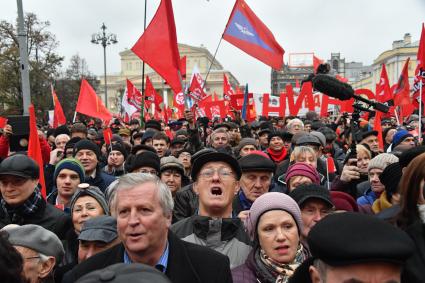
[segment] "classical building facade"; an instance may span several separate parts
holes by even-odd
[[[111,111],[116,113],[120,111],[120,106],[121,98],[126,86],[126,79],[129,79],[140,91],[142,86],[142,61],[130,50],[126,49],[120,53],[121,61],[121,70],[119,74],[115,75],[107,75],[108,95],[108,107]],[[198,47],[183,44],[178,44],[180,57],[186,56],[186,79],[182,80],[184,84],[189,83],[194,66],[197,66],[202,77],[205,78],[211,63],[213,60],[213,56],[204,46]],[[207,79],[205,87],[206,93],[216,93],[221,96],[223,91],[223,74],[225,74],[229,80],[229,83],[234,87],[238,86],[239,82],[231,72],[223,69],[223,66],[215,59]],[[152,82],[154,87],[158,93],[163,94],[165,105],[173,106],[173,93],[170,88],[158,74],[145,63],[145,76],[148,76]],[[104,77],[100,76],[99,96],[103,99],[104,95],[103,91],[104,87]]]

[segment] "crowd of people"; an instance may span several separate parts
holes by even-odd
[[[320,117],[314,112],[308,112],[301,117],[259,117],[253,122],[244,121],[237,111],[226,119],[194,119],[193,112],[187,111],[184,118],[168,123],[151,119],[141,124],[137,118],[127,123],[117,119],[108,125],[95,122],[79,122],[54,128],[38,127],[43,164],[38,164],[22,152],[11,152],[10,144],[14,129],[9,125],[4,126],[0,139],[0,229],[0,282],[174,282],[224,283],[349,282],[425,282],[425,148],[419,139],[418,116],[413,114],[400,126],[391,116],[382,120],[382,133],[375,131],[373,114],[359,122],[359,127],[350,126],[350,116]],[[40,176],[41,167],[44,173],[46,197],[42,195]],[[103,137],[108,127],[113,134],[110,140]]]

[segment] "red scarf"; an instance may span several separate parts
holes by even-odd
[[[281,148],[283,149],[279,152],[272,151],[270,148],[267,148],[267,152],[271,158],[275,163],[279,163],[283,161],[285,158],[287,154],[287,152],[285,148]]]

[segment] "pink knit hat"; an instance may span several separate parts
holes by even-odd
[[[316,169],[311,166],[311,165],[304,163],[299,162],[294,164],[289,167],[286,174],[285,179],[286,184],[288,185],[291,178],[295,176],[304,176],[310,178],[314,184],[320,185],[320,177]]]
[[[256,233],[257,224],[261,216],[266,212],[272,210],[283,210],[287,212],[292,216],[296,223],[298,228],[298,233],[300,234],[303,228],[303,224],[301,216],[301,212],[296,202],[292,198],[285,194],[277,192],[270,192],[262,195],[255,200],[251,207],[249,211],[248,217],[245,219],[244,224],[248,234],[253,241]]]

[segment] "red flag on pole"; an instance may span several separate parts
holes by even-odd
[[[395,88],[394,93],[394,105],[400,107],[400,121],[402,122],[404,117],[409,116],[414,110],[414,106],[411,102],[410,95],[410,87],[408,77],[408,68],[410,56],[406,61]]]
[[[160,105],[163,101],[163,100],[162,96],[159,95],[154,88],[152,83],[150,80],[149,76],[146,76],[146,82],[145,95],[146,103],[147,101],[150,108],[151,103],[154,103],[155,105],[155,111],[159,111],[160,113],[161,109]]]
[[[317,67],[324,62],[323,60],[317,57],[313,54],[313,63],[314,73],[316,73]]]
[[[385,64],[383,64],[382,67],[380,79],[379,83],[376,86],[376,98],[378,102],[384,103],[391,100],[393,98],[392,96],[390,87],[387,73]]]
[[[3,117],[0,117],[0,128],[4,128],[6,126],[8,119]]]
[[[30,122],[30,129],[28,149],[28,156],[36,162],[39,166],[39,183],[41,186],[41,194],[45,200],[46,198],[46,189],[44,177],[43,162],[40,143],[36,123],[36,119],[34,107],[32,104],[29,106]]]
[[[94,90],[88,82],[83,78],[81,85],[80,92],[76,108],[76,112],[84,114],[88,116],[98,118],[105,121],[108,121],[112,119],[112,115],[104,105],[100,98],[97,95]]]
[[[111,143],[112,136],[113,134],[111,128],[107,128],[103,130],[103,135],[105,143],[105,144],[110,145]]]
[[[56,94],[54,89],[52,85],[51,86],[51,90],[53,99],[54,107],[54,114],[53,127],[55,128],[61,125],[65,125],[66,123],[66,118],[64,114],[63,110]]]
[[[137,42],[131,49],[137,56],[155,70],[168,83],[175,93],[178,93],[182,91],[180,68],[181,68],[180,59],[177,43],[177,37],[171,0],[162,0],[153,18],[147,28]]]
[[[207,96],[203,89],[199,83],[199,81],[194,77],[189,88],[189,95],[194,101],[196,103]]]
[[[419,46],[417,54],[417,66],[415,71],[415,75],[414,79],[413,88],[414,94],[413,92],[414,103],[418,108],[419,94],[421,85],[422,83],[422,103],[425,103],[425,92],[424,88],[425,78],[425,31],[424,24],[422,24],[421,38],[420,39]]]
[[[245,2],[244,0],[237,0],[235,4],[223,34],[223,38],[230,43],[269,66],[277,70],[280,70],[283,64],[283,58],[284,50],[277,42],[271,32],[263,22],[259,19]]]
[[[187,78],[186,77],[186,62],[187,56],[183,56],[180,60],[180,70],[182,78],[183,79]]]
[[[379,147],[382,151],[384,148],[384,144],[382,132],[381,118],[383,114],[382,112],[378,111],[376,111],[376,113],[374,123],[374,130],[378,132],[378,137]]]
[[[226,75],[224,73],[223,75],[223,96],[224,100],[230,100],[230,96],[234,94],[232,87],[229,82]]]

